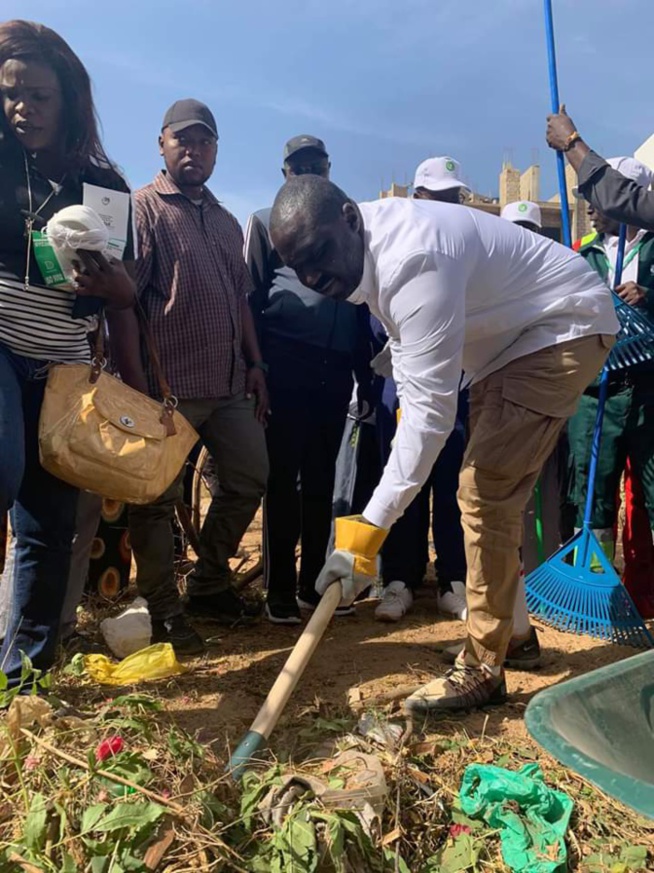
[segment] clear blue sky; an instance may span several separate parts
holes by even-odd
[[[280,183],[281,151],[286,138],[304,132],[324,138],[332,158],[332,179],[359,201],[376,197],[381,183],[409,181],[418,162],[431,155],[451,154],[462,162],[466,179],[482,193],[497,193],[497,178],[503,156],[509,149],[514,164],[525,169],[538,149],[543,178],[543,197],[555,193],[554,158],[542,139],[549,98],[541,0],[185,0],[114,0],[101,4],[88,0],[1,0],[2,18],[20,17],[40,21],[57,30],[83,59],[92,76],[107,149],[137,187],[149,181],[160,167],[156,139],[165,109],[177,98],[191,96],[207,102],[216,114],[220,137],[218,164],[209,186],[243,222],[251,211],[269,205]],[[590,144],[607,156],[630,153],[652,132],[651,64],[654,11],[651,0],[554,0],[562,98]]]

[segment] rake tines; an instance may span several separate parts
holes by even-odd
[[[620,322],[620,330],[616,338],[616,343],[610,354],[607,365],[610,371],[624,369],[654,359],[654,325],[646,315],[620,299],[618,295],[613,293],[616,314]]]
[[[654,641],[630,596],[611,564],[604,554],[598,540],[590,530],[583,529],[554,555],[529,575],[526,580],[527,601],[530,612],[537,618],[561,631],[588,635],[608,642],[637,647],[654,647]]]

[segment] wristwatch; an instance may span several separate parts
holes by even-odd
[[[253,361],[248,364],[248,369],[258,369],[262,370],[266,375],[269,369],[268,365],[262,361]]]
[[[569,151],[572,146],[579,140],[582,138],[580,134],[576,129],[567,137],[563,150],[565,152]]]

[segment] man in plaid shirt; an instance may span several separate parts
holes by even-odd
[[[199,561],[188,581],[188,612],[231,623],[251,615],[230,584],[229,561],[258,508],[265,488],[268,470],[263,424],[269,408],[264,370],[247,296],[253,286],[243,258],[243,235],[236,220],[205,186],[215,166],[218,136],[213,115],[204,104],[188,99],[175,102],[166,113],[159,142],[166,169],[135,195],[139,253],[137,264],[138,292],[158,348],[163,371],[179,404],[180,412],[191,422],[214,458],[219,484],[201,532]],[[197,654],[205,648],[201,638],[186,621],[175,580],[172,520],[183,476],[155,503],[130,508],[130,535],[137,566],[138,592],[147,599],[153,627],[153,642],[171,642],[177,654]],[[156,397],[158,389],[150,367],[146,367],[151,394]]]

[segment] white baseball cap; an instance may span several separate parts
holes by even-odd
[[[607,163],[614,169],[619,172],[624,176],[632,180],[642,187],[649,188],[653,180],[653,173],[647,166],[640,161],[630,156],[621,156],[607,159]],[[573,195],[579,199],[583,199],[583,195],[579,191],[576,186],[573,190]]]
[[[541,209],[538,204],[530,201],[518,201],[507,204],[501,211],[500,217],[512,222],[528,222],[535,225],[540,228],[542,227]]]
[[[652,171],[644,164],[640,161],[630,156],[621,156],[607,159],[607,163],[613,168],[642,187],[648,188],[652,182]]]
[[[433,191],[443,191],[456,188],[460,188],[466,191],[470,191],[469,187],[460,180],[461,167],[459,162],[448,156],[428,158],[417,167],[414,182],[414,189],[423,188]]]

